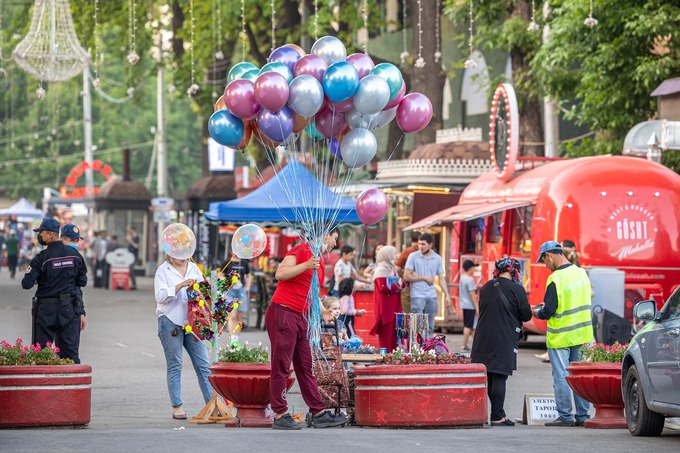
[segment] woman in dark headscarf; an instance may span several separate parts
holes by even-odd
[[[471,353],[471,362],[482,363],[486,365],[488,383],[487,390],[491,405],[491,426],[514,426],[514,422],[507,418],[503,407],[505,398],[507,377],[516,369],[516,359],[522,322],[530,320],[532,316],[526,293],[520,282],[521,265],[518,260],[511,258],[503,258],[495,263],[494,278],[486,283],[480,290],[479,318]]]

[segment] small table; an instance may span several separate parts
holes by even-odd
[[[353,364],[362,364],[373,363],[382,356],[379,354],[364,354],[342,353],[342,359],[344,363]]]

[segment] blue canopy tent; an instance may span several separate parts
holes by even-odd
[[[336,194],[323,184],[299,162],[291,161],[272,178],[261,187],[244,197],[228,201],[210,203],[209,211],[205,213],[206,218],[212,221],[229,222],[267,222],[276,223],[285,222],[296,224],[327,219],[335,223],[361,223],[356,211],[356,201]]]

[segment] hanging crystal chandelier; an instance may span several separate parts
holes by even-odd
[[[30,29],[27,35],[18,45],[13,53],[13,58],[16,63],[27,72],[41,81],[50,82],[65,81],[81,73],[89,62],[89,57],[86,51],[82,48],[76,35],[68,0],[35,0],[34,10]]]

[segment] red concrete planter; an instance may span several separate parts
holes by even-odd
[[[454,365],[381,365],[361,367],[356,367],[354,382],[355,417],[357,425],[380,427],[422,427],[479,426],[486,422],[488,417],[486,367],[482,364],[458,364]]]
[[[214,389],[221,395],[232,402],[237,409],[237,416],[224,424],[228,427],[271,427],[272,423],[266,416],[265,410],[270,402],[270,383],[271,363],[231,363],[215,362],[210,366],[211,374],[209,379]],[[288,383],[288,390],[293,384],[295,379],[290,377]]]
[[[565,378],[572,390],[582,398],[592,403],[596,410],[595,416],[585,422],[585,428],[623,429],[628,428],[624,413],[624,406],[621,389],[622,375],[622,363],[614,363],[572,362],[567,368],[569,375]]]
[[[89,424],[91,415],[91,367],[87,365],[54,365],[52,366],[0,366],[0,428],[44,426],[75,426]]]

